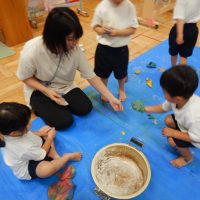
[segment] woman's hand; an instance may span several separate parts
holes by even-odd
[[[113,98],[109,100],[109,102],[112,107],[115,111],[123,111],[123,106],[120,101],[120,100],[114,97]]]
[[[58,104],[64,106],[68,105],[68,104],[62,96],[56,92],[50,89],[48,89],[45,93],[46,97],[47,96],[52,100]]]
[[[68,105],[68,104],[62,96],[56,92],[48,88],[44,85],[39,82],[35,77],[30,77],[32,78],[29,78],[25,80],[23,80],[24,83],[30,87],[31,87],[43,93],[44,94],[52,100],[58,104],[64,106]]]
[[[52,100],[56,102],[57,104],[58,99],[61,98],[61,95],[54,91],[50,89],[48,89],[45,91],[45,95],[51,99]]]

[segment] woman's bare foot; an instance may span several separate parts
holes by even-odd
[[[190,164],[188,163],[192,162],[193,158],[187,159],[182,156],[178,157],[178,158],[171,161],[170,162],[172,165],[178,168],[180,168],[184,166]]]
[[[66,153],[62,156],[64,156],[69,160],[77,161],[81,160],[82,156],[82,153],[80,152],[76,152],[72,153]]]
[[[124,90],[119,90],[119,100],[123,102],[124,101],[126,100],[126,94]]]
[[[102,102],[106,103],[109,102],[107,98],[106,97],[102,95],[101,98]]]

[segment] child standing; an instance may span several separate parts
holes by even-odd
[[[175,23],[171,30],[169,34],[169,53],[171,56],[171,62],[172,66],[177,64],[177,59],[179,53],[180,56],[180,64],[187,64],[187,58],[192,55],[194,47],[196,43],[198,36],[198,30],[197,23],[200,19],[200,1],[198,0],[177,0],[175,6],[173,16]]]
[[[97,34],[97,38],[98,44],[96,49],[95,58],[95,67],[94,72],[101,78],[105,85],[107,85],[108,79],[112,71],[114,72],[114,77],[118,80],[119,88],[119,100],[124,102],[126,98],[126,94],[124,89],[124,85],[127,79],[127,68],[128,64],[129,56],[128,44],[131,38],[131,35],[134,34],[138,25],[135,8],[133,4],[128,0],[102,0],[98,5],[95,10],[95,12],[92,23],[93,28]],[[106,97],[102,95],[102,100],[107,101]]]
[[[22,179],[29,180],[37,177],[42,178],[48,177],[55,173],[64,166],[65,163],[70,160],[74,160],[77,161],[81,159],[81,153],[79,152],[64,154],[61,158],[58,154],[55,149],[53,142],[56,133],[54,128],[48,127],[50,126],[45,126],[36,132],[32,132],[29,130],[30,124],[30,119],[31,113],[30,109],[26,106],[21,104],[15,103],[0,103],[0,132],[1,136],[0,143],[0,147],[2,147],[3,156],[4,160],[8,166],[12,169],[14,174],[17,178]]]
[[[160,80],[160,84],[163,90],[164,95],[166,100],[162,105],[150,106],[145,107],[145,111],[149,113],[154,112],[166,112],[172,110],[174,114],[166,116],[165,121],[167,127],[163,128],[162,132],[163,136],[167,136],[169,144],[177,149],[181,156],[171,161],[172,165],[176,167],[182,167],[186,165],[192,161],[193,157],[188,147],[195,147],[200,148],[200,97],[195,95],[194,93],[198,86],[198,78],[197,74],[194,69],[186,65],[177,65],[165,71],[162,75]]]

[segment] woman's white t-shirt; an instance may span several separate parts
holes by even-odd
[[[74,82],[76,71],[77,69],[83,78],[88,79],[94,78],[95,74],[89,66],[88,62],[84,54],[78,45],[72,50],[70,51],[68,55],[63,55],[60,62],[60,65],[56,73],[56,70],[59,64],[60,56],[57,56],[49,51],[46,47],[41,36],[39,36],[27,42],[22,50],[17,71],[17,76],[20,80],[24,80],[28,78],[34,77],[38,79],[43,85],[45,81],[50,81],[55,74],[55,78],[53,79],[51,84],[47,86],[49,88],[61,94],[65,94],[77,86]],[[24,84],[24,88],[25,100],[29,103],[30,101],[30,97],[34,89]]]

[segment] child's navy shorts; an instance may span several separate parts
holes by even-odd
[[[184,24],[184,43],[180,45],[179,46],[176,42],[177,31],[176,30],[176,24],[174,25],[170,31],[169,36],[169,53],[171,56],[175,56],[179,54],[181,57],[185,57],[186,58],[192,55],[194,47],[197,41],[198,35],[198,28],[196,24],[197,23],[188,23]]]
[[[38,161],[30,160],[28,166],[29,175],[30,175],[32,179],[38,178],[37,174],[36,173],[36,169],[39,163],[45,160],[45,161],[49,161],[53,160],[53,159],[47,156],[42,160]]]
[[[36,173],[36,169],[39,163],[45,160],[45,161],[49,161],[53,160],[53,159],[46,155],[46,156],[43,160],[37,161],[33,160],[29,160],[28,168],[29,174],[31,177],[31,179],[39,178],[38,177]],[[43,142],[43,145],[45,141],[43,137],[41,137],[41,138]],[[48,151],[47,155],[49,153]]]
[[[194,147],[194,145],[189,142],[184,141],[179,139],[173,138],[174,141],[177,147],[187,148],[190,147]],[[175,118],[174,114],[171,115],[174,122],[176,126],[176,129],[180,131],[181,131],[179,127],[178,128],[178,124]]]
[[[128,46],[118,47],[110,47],[105,45],[99,44],[98,44],[96,49],[95,56],[95,66],[94,71],[96,74],[98,76],[102,78],[107,79],[110,75],[113,72],[116,79],[120,80],[121,79],[125,78],[127,75],[127,70],[129,57],[129,53]]]

